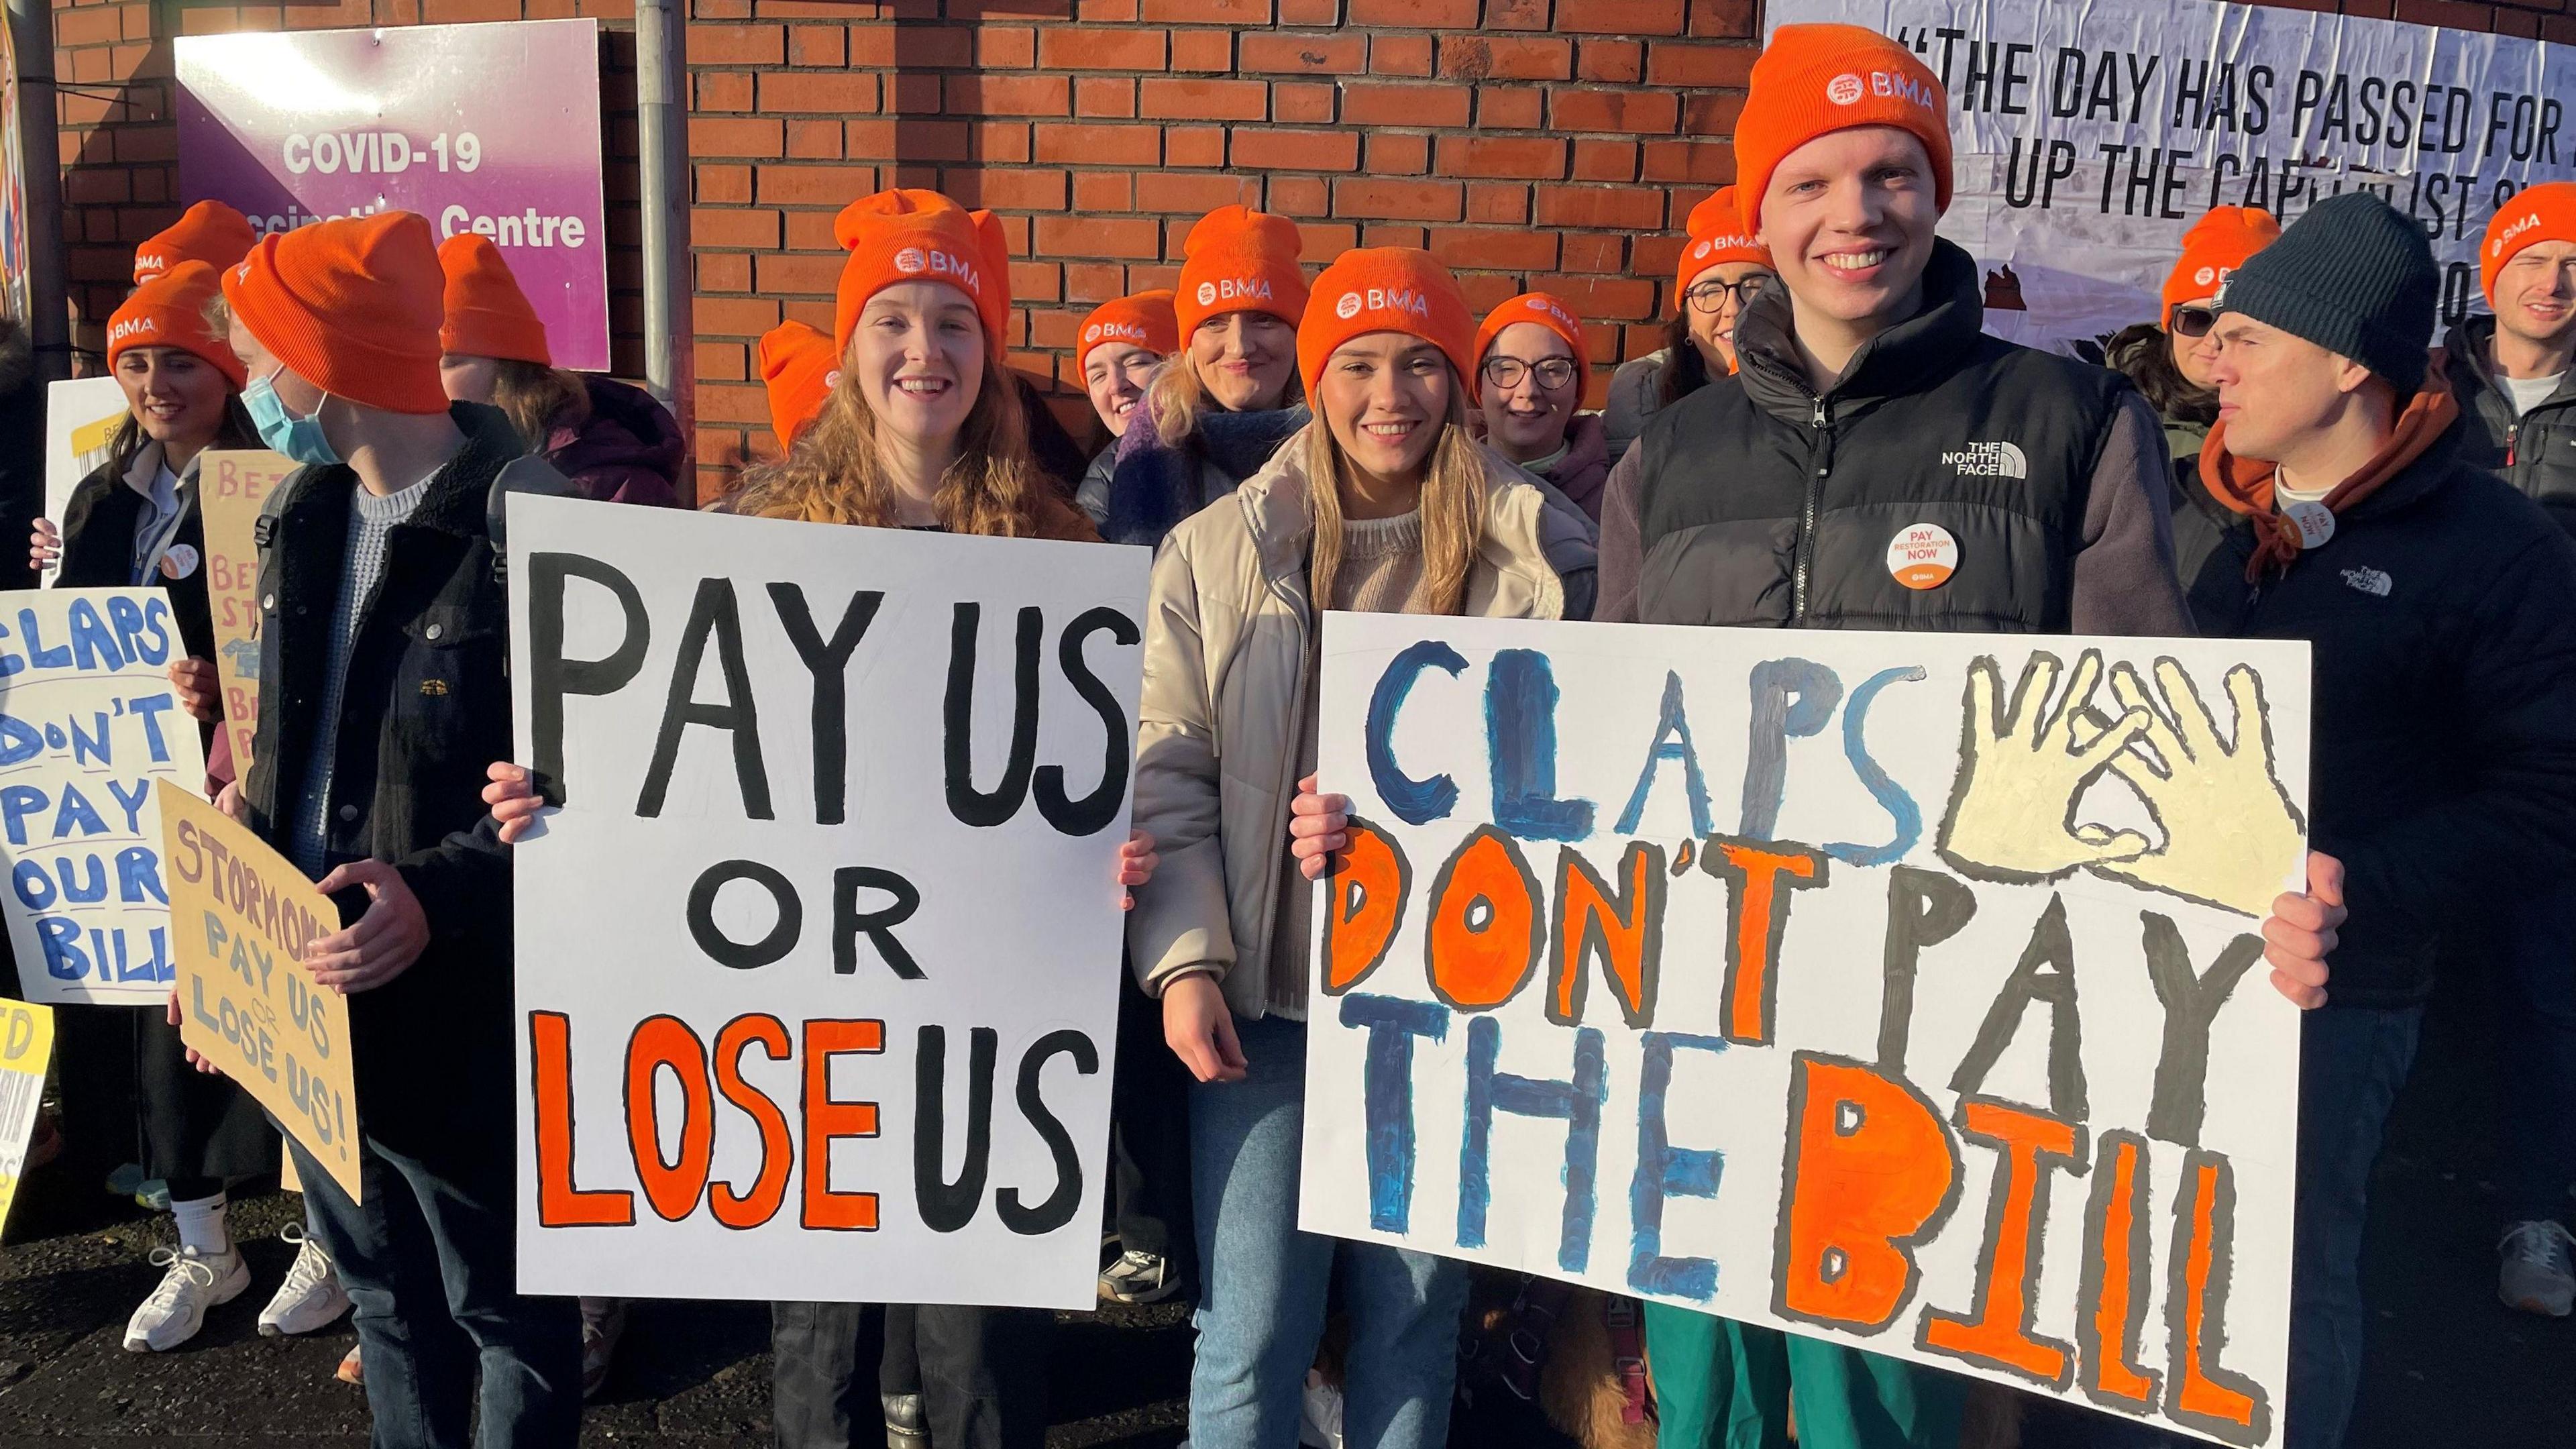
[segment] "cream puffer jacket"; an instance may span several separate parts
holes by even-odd
[[[1176,526],[1157,555],[1151,581],[1135,784],[1134,824],[1154,835],[1162,860],[1152,882],[1137,890],[1127,925],[1131,964],[1145,992],[1158,998],[1168,982],[1192,970],[1216,973],[1233,1013],[1251,1019],[1265,1014],[1270,933],[1276,918],[1314,623],[1306,579],[1310,528],[1302,435],[1282,445],[1270,463],[1233,493]],[[1523,474],[1480,448],[1489,475],[1484,534],[1460,612],[1471,617],[1561,618],[1566,594],[1547,554],[1564,527]]]

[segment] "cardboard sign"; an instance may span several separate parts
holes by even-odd
[[[236,778],[248,778],[258,714],[259,606],[256,522],[270,495],[298,466],[269,450],[209,450],[199,460],[199,495],[206,552],[207,584],[216,642],[216,666],[223,694],[225,729],[230,733]]]
[[[301,871],[247,828],[204,801],[166,783],[159,790],[174,927],[183,1041],[252,1095],[356,1201],[360,1193],[358,1122],[347,999],[316,984],[301,964],[309,942],[340,930],[340,913]]]
[[[54,1032],[53,1012],[50,1007],[0,999],[0,1225],[5,1225],[21,1180],[37,1122],[51,1057]]]
[[[1116,855],[1126,833],[1148,555],[1142,549],[785,522],[513,495],[509,520],[513,698],[520,760],[559,785],[564,803],[515,847],[520,1290],[527,1293],[1089,1307],[1094,1300],[1122,933]]]
[[[2259,206],[2288,224],[2318,200],[2351,189],[2375,191],[2422,227],[2443,270],[2441,327],[2485,309],[2478,254],[2490,219],[2534,183],[2576,180],[2576,152],[2562,132],[2576,64],[2567,47],[2514,36],[2347,15],[2325,23],[2296,8],[2199,0],[2121,0],[2077,6],[2029,0],[1777,0],[1765,7],[1765,26],[1834,21],[1881,30],[1914,50],[1945,86],[1954,157],[1955,193],[1939,229],[1985,265],[1987,330],[2014,340],[2099,356],[2099,341],[2124,326],[2160,320],[2162,288],[2189,225],[2215,206]],[[2225,277],[2215,267],[2187,283],[2194,298],[2213,295]]]
[[[182,36],[174,42],[176,122],[181,200],[218,199],[244,212],[260,232],[278,232],[330,218],[406,210],[423,215],[440,241],[468,232],[492,238],[543,324],[555,366],[598,371],[610,366],[598,21],[517,19],[493,23]]]
[[[1321,782],[1352,799],[1353,844],[1317,898],[1301,1213],[1304,1228],[1493,1263],[1863,1347],[2242,1446],[2277,1443],[2286,1381],[2299,1014],[2267,984],[2258,919],[2304,869],[2308,680],[2305,644],[1661,628],[1333,614],[1323,631]]]
[[[49,382],[47,394],[45,517],[61,525],[69,499],[82,479],[110,459],[113,434],[130,412],[122,386],[110,375]],[[8,546],[16,546],[21,540],[7,540]]]
[[[180,708],[166,671],[184,649],[164,591],[147,588],[0,592],[0,860],[10,871],[5,913],[22,986],[30,1000],[162,1004],[173,976],[155,780],[168,780],[191,792],[204,780],[203,748],[198,725]]]

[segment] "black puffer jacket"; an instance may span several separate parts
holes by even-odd
[[[2494,316],[2470,318],[2449,331],[2444,343],[2446,366],[2461,416],[2452,429],[2458,460],[2469,466],[2494,472],[2541,505],[2564,529],[2576,534],[2576,368],[2550,397],[2519,417],[2494,371],[2490,350],[2497,327]]]
[[[1736,333],[1741,368],[1660,410],[1612,474],[1603,520],[1600,618],[1708,625],[2158,634],[2188,632],[2165,515],[2169,470],[2156,419],[2117,374],[1983,335],[1982,279],[1973,257],[1937,240],[1924,279],[1924,309],[1865,344],[1825,396],[1812,390],[1791,335],[1788,293],[1774,288],[1750,302]],[[1891,543],[1918,525],[1936,525],[1955,541],[1954,573],[1922,590],[1900,583],[1889,565]]]
[[[2440,444],[2339,518],[2332,537],[2259,586],[2245,576],[2255,539],[2250,525],[2195,486],[2173,506],[2178,554],[2200,632],[2209,636],[2309,640],[2313,647],[2310,809],[2314,847],[2345,862],[2350,916],[2333,959],[2332,1001],[2352,1006],[2399,1007],[2423,1001],[2434,985],[2437,936],[2576,860],[2576,547],[2526,498]]]
[[[511,1110],[507,1074],[456,1066],[512,1060],[511,871],[480,797],[486,767],[512,750],[506,596],[485,524],[492,482],[523,446],[504,415],[492,408],[455,403],[450,410],[468,442],[432,479],[415,514],[389,533],[382,577],[350,647],[326,816],[329,864],[370,857],[395,864],[423,906],[433,937],[421,959],[389,984],[349,998],[363,1130],[395,1150],[436,1158],[453,1133],[491,1133]],[[314,748],[357,475],[339,465],[299,469],[283,486],[261,573],[260,748],[243,789],[251,827],[282,852],[291,849],[292,817]],[[364,900],[342,899],[344,916],[353,920]]]

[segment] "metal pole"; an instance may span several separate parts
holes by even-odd
[[[694,387],[691,259],[688,214],[691,187],[686,127],[685,0],[638,0],[635,7],[646,376],[648,389],[674,413],[686,436],[693,428]],[[13,5],[41,0],[10,0]]]
[[[64,244],[51,0],[8,0],[8,16],[15,59],[22,174],[19,178],[27,225],[29,328],[37,377],[50,380],[71,376],[71,354],[63,262]]]

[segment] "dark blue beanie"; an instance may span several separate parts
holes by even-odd
[[[2394,385],[2402,401],[2420,389],[2428,369],[2427,351],[2438,308],[2440,276],[2422,228],[2372,193],[2349,192],[2320,201],[2224,280],[2215,305],[2219,311],[2240,313],[2349,358]]]

